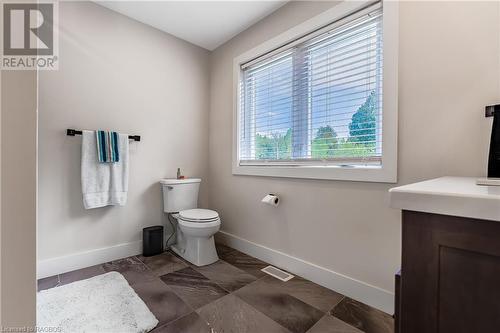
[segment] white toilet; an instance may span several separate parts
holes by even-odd
[[[178,223],[176,228],[177,240],[176,244],[171,247],[173,251],[186,260],[198,266],[204,266],[215,262],[219,259],[215,248],[214,235],[220,228],[221,221],[216,211],[205,209],[197,209],[199,186],[202,179],[196,178],[191,179],[162,179],[160,182],[162,187],[164,207],[164,211],[176,219]]]

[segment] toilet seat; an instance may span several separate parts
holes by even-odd
[[[214,221],[209,221],[195,222],[185,221],[181,219],[177,219],[178,222],[181,227],[189,228],[194,229],[209,229],[213,227],[219,227],[221,223],[220,219],[212,220]]]
[[[202,224],[208,223],[215,222],[219,221],[219,216],[217,212],[212,210],[204,209],[190,209],[184,210],[179,212],[178,220],[183,222],[196,223],[204,223]]]

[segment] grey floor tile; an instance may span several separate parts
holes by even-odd
[[[342,321],[341,320],[330,315],[326,315],[316,323],[312,328],[307,331],[307,333],[364,333],[356,328]]]
[[[189,305],[193,308],[196,309],[226,295],[228,293],[219,286],[200,273],[189,267],[162,276],[161,279],[166,284]]]
[[[220,286],[226,290],[232,292],[256,280],[256,277],[253,276],[221,260],[213,264],[205,266],[199,267],[191,266],[196,270],[201,273]]]
[[[344,297],[343,295],[329,289],[325,288],[310,281],[297,276],[286,282],[284,282],[271,276],[266,276],[261,280],[273,286],[281,291],[301,300],[306,303],[326,313],[339,303]]]
[[[159,321],[158,327],[160,326],[182,317],[192,312],[192,309],[183,301],[158,278],[152,281],[136,283],[132,287]]]
[[[156,277],[149,268],[144,265],[140,260],[139,260],[135,256],[117,260],[103,264],[102,266],[106,272],[116,271],[122,274],[131,285],[138,283],[143,282],[151,281],[156,279]]]
[[[260,270],[270,265],[258,259],[245,254],[236,250],[232,251],[227,252],[220,254],[220,258],[232,265],[254,276],[259,278],[267,275]]]
[[[192,312],[192,313],[169,323],[165,325],[158,327],[151,332],[153,333],[211,333],[212,331],[210,327],[207,322],[200,317],[196,312]]]
[[[216,248],[217,252],[220,257],[232,252],[236,251],[236,250],[223,244],[217,243],[216,244]]]
[[[106,273],[101,264],[77,270],[61,274],[60,279],[61,285],[68,284],[73,282],[82,280]]]
[[[172,254],[174,257],[178,259],[182,262],[187,266],[196,266],[194,265],[188,261],[183,258],[179,255],[173,251],[171,250],[169,250],[168,253]]]
[[[349,324],[367,333],[390,333],[394,332],[394,327],[393,318],[389,315],[379,310],[347,297],[339,303],[331,312],[332,315]]]
[[[217,333],[289,333],[289,331],[245,302],[232,295],[227,295],[197,310],[200,316],[206,320]]]
[[[147,266],[148,266],[155,275],[158,276],[164,275],[187,267],[187,265],[180,259],[169,252],[165,252],[161,254],[149,257],[145,257],[141,255],[136,257],[141,261]]]
[[[304,333],[323,317],[324,313],[312,306],[307,304],[300,300],[276,288],[273,284],[267,283],[261,279],[235,292],[234,294],[263,313],[291,331],[297,333]]]
[[[59,285],[59,276],[57,275],[53,275],[55,276],[48,277],[41,279],[37,280],[37,290],[39,291],[49,289],[55,287]]]
[[[38,291],[88,278],[111,271],[118,271],[125,277],[160,322],[153,332],[160,333],[201,333],[205,332],[264,333],[305,333],[358,333],[362,331],[369,333],[393,333],[393,321],[389,315],[315,284],[298,276],[287,282],[282,282],[259,271],[268,264],[225,246],[217,244],[218,253],[223,259],[211,265],[196,267],[174,254],[169,252],[153,257],[131,257],[66,273],[44,279],[38,280]]]

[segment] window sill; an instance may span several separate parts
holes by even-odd
[[[387,167],[375,166],[286,166],[265,166],[233,165],[232,175],[248,175],[253,176],[276,177],[329,180],[355,181],[366,182],[391,183],[397,183],[396,169]]]

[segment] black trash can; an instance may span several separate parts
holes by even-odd
[[[147,257],[163,253],[163,226],[150,226],[152,227],[147,227],[143,229],[143,256]]]

